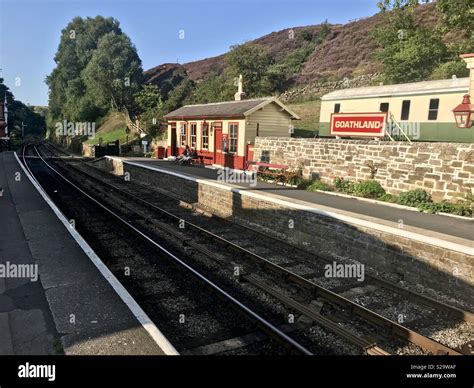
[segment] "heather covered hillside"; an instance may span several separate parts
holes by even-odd
[[[470,45],[469,40],[472,29],[461,28],[445,23],[449,16],[436,3],[422,4],[409,8],[409,0],[401,10],[388,2],[384,10],[378,14],[341,25],[325,23],[319,25],[291,28],[271,33],[255,40],[231,47],[231,51],[218,56],[184,64],[163,64],[145,72],[146,79],[164,92],[163,97],[167,99],[171,87],[181,84],[179,102],[209,102],[232,98],[235,87],[232,80],[238,72],[243,73],[248,85],[249,77],[246,73],[250,74],[250,80],[258,83],[258,94],[250,91],[251,95],[279,94],[291,89],[302,88],[309,84],[339,81],[346,78],[350,79],[369,74],[389,73],[391,62],[400,61],[394,53],[392,58],[388,57],[388,51],[396,47],[384,48],[389,42],[389,33],[407,40],[405,57],[411,49],[410,44],[421,51],[433,50],[433,56],[421,53],[422,58],[404,58],[415,67],[427,67],[427,71],[420,71],[406,77],[381,77],[376,81],[395,82],[407,82],[430,78],[444,78],[453,74],[464,76],[464,70],[460,62],[455,63],[459,54]],[[469,0],[453,0],[457,3],[469,4]],[[255,70],[250,62],[263,64]],[[258,79],[253,79],[256,72],[260,72]],[[250,57],[247,62],[240,57],[245,56]],[[385,58],[379,53],[387,51]]]

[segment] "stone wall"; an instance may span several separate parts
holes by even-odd
[[[430,193],[435,200],[456,200],[464,197],[474,189],[474,144],[452,143],[438,143],[416,142],[411,144],[404,142],[380,142],[365,140],[309,139],[268,137],[256,138],[254,150],[255,159],[266,159],[272,163],[289,165],[293,169],[303,164],[305,177],[318,177],[326,183],[331,183],[335,177],[345,177],[352,180],[376,179],[388,193],[395,194],[420,187]]]
[[[108,158],[104,158],[95,163],[102,168],[118,175],[128,172],[131,181],[158,191],[170,193],[180,200],[193,204],[214,214],[233,219],[238,222],[280,237],[314,252],[319,255],[329,257],[333,254],[360,262],[373,269],[385,274],[392,274],[410,283],[419,284],[440,290],[449,295],[472,302],[474,286],[473,275],[474,257],[466,253],[400,236],[400,232],[392,233],[378,229],[353,224],[313,211],[299,209],[289,204],[283,205],[273,201],[267,196],[246,190],[240,191],[229,186],[218,186],[213,182],[181,177],[155,171]],[[291,219],[293,228],[288,227]]]
[[[305,100],[316,98],[333,91],[342,89],[363,87],[368,86],[372,86],[380,83],[380,76],[379,72],[374,74],[363,75],[350,79],[346,78],[337,81],[317,82],[308,84],[301,88],[296,88],[286,91],[279,96],[279,99],[284,102],[289,102]]]

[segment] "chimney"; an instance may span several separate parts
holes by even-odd
[[[234,95],[235,101],[239,101],[244,100],[246,96],[245,92],[243,92],[243,78],[241,74],[239,76],[238,86],[238,90],[236,94]]]

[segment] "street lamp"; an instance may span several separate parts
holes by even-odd
[[[458,128],[470,128],[472,125],[472,121],[471,117],[473,117],[474,109],[474,105],[470,101],[470,97],[467,93],[463,98],[463,102],[453,109],[454,117],[455,115],[456,124]]]
[[[130,130],[128,126],[127,125],[125,129],[126,135],[126,153],[128,153],[129,146],[128,142],[128,138],[129,136]]]

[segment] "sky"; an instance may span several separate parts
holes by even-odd
[[[118,19],[122,29],[131,39],[138,51],[144,70],[165,63],[184,63],[221,54],[227,51],[231,45],[242,43],[281,29],[322,23],[327,19],[331,23],[342,23],[377,13],[376,0],[203,0],[199,1],[185,0],[6,0],[0,0],[0,75],[17,99],[32,105],[47,105],[48,89],[44,81],[55,66],[54,55],[58,47],[61,31],[75,16],[83,17],[101,15]]]

